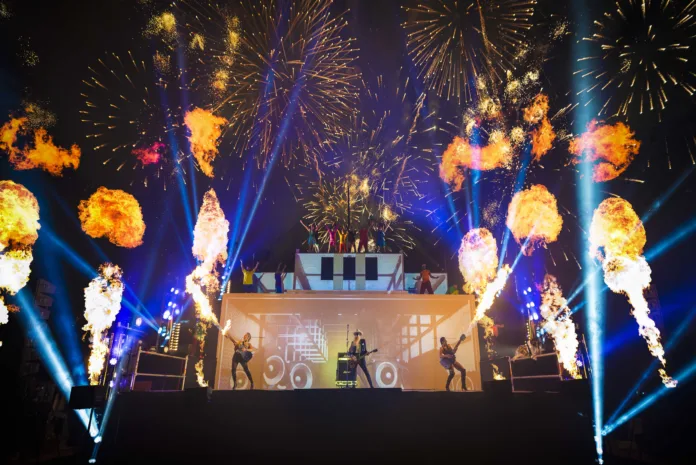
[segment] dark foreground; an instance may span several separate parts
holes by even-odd
[[[97,463],[278,463],[293,464],[440,463],[452,460],[458,463],[528,463],[543,464],[594,463],[594,449],[588,399],[579,400],[565,394],[515,394],[424,392],[361,389],[357,390],[260,391],[215,391],[208,402],[204,391],[161,393],[126,393],[119,396],[108,425],[108,431],[98,453]]]

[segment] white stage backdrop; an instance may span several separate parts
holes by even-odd
[[[416,295],[403,292],[388,293],[368,292],[312,291],[277,294],[224,294],[220,322],[231,320],[233,337],[240,338],[246,332],[252,333],[252,342],[258,349],[249,366],[257,388],[270,389],[334,388],[338,353],[346,351],[346,338],[351,339],[356,327],[363,332],[369,349],[376,348],[380,351],[369,358],[368,367],[374,383],[382,387],[401,387],[405,389],[444,389],[447,373],[439,364],[439,338],[445,335],[453,344],[467,328],[475,309],[474,297],[466,295]],[[475,330],[460,347],[456,357],[467,370],[467,384],[469,388],[480,389],[479,347],[478,335]],[[230,389],[233,346],[229,340],[219,336],[215,389]],[[241,388],[247,387],[245,376],[239,366],[238,377]],[[361,379],[360,387],[366,387],[365,379]]]

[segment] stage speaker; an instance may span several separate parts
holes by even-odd
[[[365,276],[367,281],[376,281],[378,278],[378,257],[365,257]]]
[[[325,280],[332,281],[333,279],[334,261],[333,257],[321,257],[321,280]]]
[[[355,281],[356,277],[356,257],[343,257],[343,279],[347,281]]]
[[[504,380],[484,381],[482,384],[483,391],[495,395],[512,395],[512,385],[510,379]]]
[[[188,406],[192,406],[194,407],[203,404],[211,402],[212,398],[212,387],[196,387],[194,388],[185,388],[184,393],[185,404]]]
[[[94,386],[87,385],[83,386],[72,386],[68,407],[75,410],[99,408],[104,406],[106,398],[106,387],[102,386]]]

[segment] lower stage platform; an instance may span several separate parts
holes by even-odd
[[[527,463],[544,464],[593,463],[594,453],[589,399],[571,397],[569,393],[506,394],[485,392],[430,392],[389,389],[321,390],[323,389],[285,391],[213,391],[208,401],[205,390],[160,393],[140,392],[123,393],[118,396],[97,459],[97,463],[178,463],[197,464],[218,463],[349,464],[400,463],[442,464],[444,459],[456,463]]]

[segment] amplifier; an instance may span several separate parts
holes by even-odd
[[[343,388],[353,387],[357,384],[356,380],[354,376],[355,372],[350,369],[349,365],[350,357],[349,353],[338,353],[337,361],[336,380],[336,386]]]

